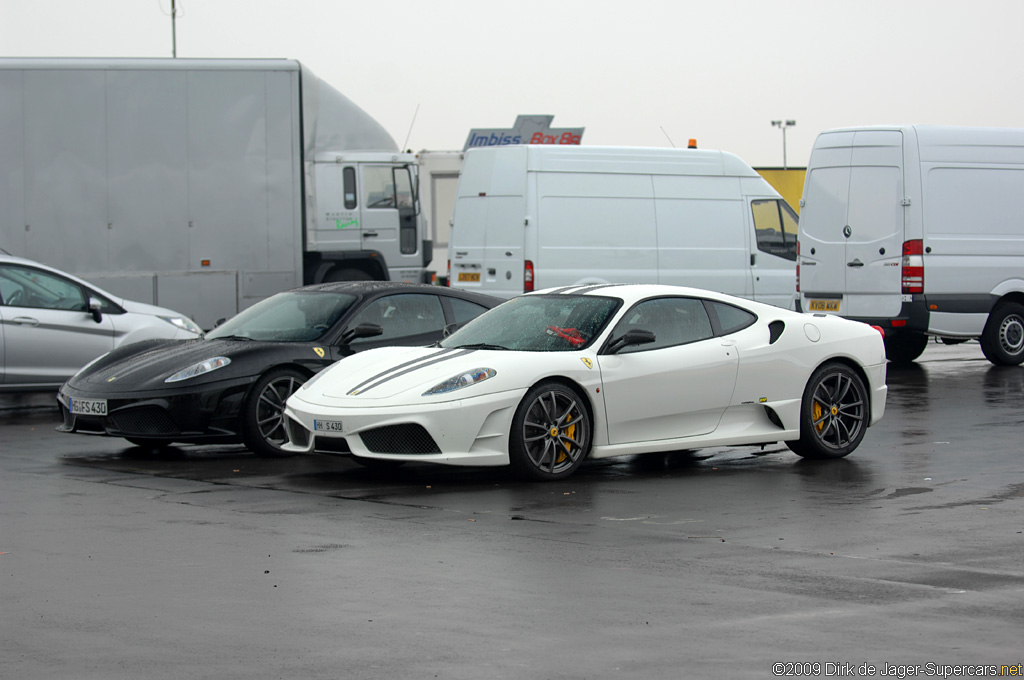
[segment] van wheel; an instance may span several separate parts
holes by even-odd
[[[820,367],[814,372],[806,385],[802,400],[800,420],[800,439],[785,442],[788,447],[799,456],[810,459],[832,459],[844,457],[857,448],[863,438],[870,419],[868,392],[859,375],[850,366],[832,361]]]
[[[899,364],[914,362],[923,352],[928,344],[928,336],[921,333],[907,332],[888,333],[884,339],[887,360]]]
[[[981,347],[986,358],[995,365],[1015,366],[1024,362],[1024,307],[1020,304],[1011,302],[998,305],[991,313],[984,329],[981,339]]]

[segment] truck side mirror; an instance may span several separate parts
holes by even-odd
[[[94,320],[98,325],[102,320],[102,302],[98,299],[94,297],[89,297],[88,302],[88,310]]]
[[[367,323],[362,323],[343,332],[341,339],[342,344],[347,345],[353,341],[360,338],[375,337],[383,334],[383,328],[379,324]]]
[[[609,344],[607,350],[608,354],[615,354],[626,347],[652,343],[656,341],[656,336],[654,332],[642,329],[631,329],[621,336],[612,340]]]

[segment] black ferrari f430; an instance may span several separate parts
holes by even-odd
[[[498,298],[438,286],[385,282],[337,282],[304,287],[274,295],[239,313],[201,338],[187,341],[151,340],[123,346],[91,362],[63,385],[57,397],[64,417],[59,431],[122,437],[139,446],[155,449],[172,443],[245,443],[250,450],[262,456],[286,455],[280,448],[286,438],[281,416],[287,398],[314,374],[341,358],[358,351],[388,345],[429,345],[500,302]]]

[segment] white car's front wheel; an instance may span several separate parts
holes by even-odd
[[[545,481],[565,478],[574,472],[588,454],[591,445],[592,423],[586,403],[576,391],[561,383],[547,382],[536,386],[529,391],[520,404],[513,419],[510,440],[510,463],[519,474],[530,479]]]
[[[805,388],[801,411],[800,439],[785,443],[791,450],[804,458],[817,459],[828,459],[844,457],[856,449],[863,438],[870,419],[870,412],[868,394],[863,381],[856,371],[843,363],[831,362],[821,366],[812,375]]]

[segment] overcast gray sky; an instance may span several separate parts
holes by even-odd
[[[804,166],[817,132],[838,126],[893,123],[1020,126],[1024,58],[1020,53],[1024,8],[1022,0],[844,0],[630,0],[522,0],[502,4],[485,0],[177,0],[177,56],[195,58],[283,57],[299,60],[378,119],[399,143],[414,149],[461,149],[470,128],[510,127],[517,114],[551,114],[556,127],[586,127],[583,144],[681,146],[694,136],[702,147],[730,150],[756,166],[782,166],[782,133],[769,121],[794,118],[798,124],[787,131],[789,166]],[[172,46],[171,0],[0,0],[0,56],[170,57]]]

